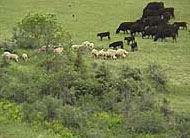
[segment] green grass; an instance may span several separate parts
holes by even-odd
[[[9,38],[12,29],[18,21],[24,17],[28,12],[55,13],[58,17],[59,21],[64,27],[71,34],[73,39],[76,44],[80,43],[85,40],[88,40],[94,42],[96,47],[103,47],[107,50],[109,42],[110,43],[117,40],[123,40],[124,36],[122,33],[117,35],[114,33],[119,24],[124,21],[133,21],[139,18],[142,14],[143,7],[150,1],[144,0],[96,0],[43,0],[0,0],[0,39]],[[170,99],[173,109],[178,112],[190,112],[189,104],[190,106],[190,92],[189,88],[190,80],[190,38],[190,32],[183,30],[179,30],[179,37],[177,43],[173,43],[172,39],[167,39],[167,42],[153,42],[153,40],[147,39],[141,39],[140,35],[137,38],[138,44],[140,48],[138,52],[130,53],[130,56],[124,60],[106,61],[116,68],[122,64],[128,64],[135,67],[146,68],[151,62],[156,62],[162,65],[169,79],[171,90],[170,94],[163,94]],[[175,6],[175,21],[183,21],[190,22],[190,0],[158,0],[164,2],[166,7]],[[111,41],[105,40],[101,42],[96,36],[97,32],[110,31],[111,33]],[[90,63],[92,59],[89,53],[87,56]],[[125,44],[125,50],[130,48]],[[75,18],[71,18],[74,13]],[[30,64],[29,67],[33,67]]]
[[[47,132],[38,130],[38,131],[35,132],[33,129],[28,126],[20,123],[16,123],[11,121],[7,119],[1,115],[0,116],[0,138],[49,138],[47,137],[52,138],[53,136],[48,135]]]

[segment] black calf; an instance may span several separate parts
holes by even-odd
[[[124,37],[124,40],[127,41],[128,46],[129,45],[131,41],[132,43],[135,42],[135,37],[134,36],[130,36],[128,37]]]
[[[178,28],[182,27],[182,28],[187,30],[187,23],[185,22],[174,22],[174,25],[178,27]]]
[[[130,46],[131,46],[131,50],[133,53],[136,49],[137,52],[138,48],[137,42],[133,42]]]
[[[98,33],[97,36],[100,37],[100,38],[102,42],[103,37],[108,37],[109,41],[110,39],[110,32],[104,32],[102,33]]]
[[[115,50],[117,47],[121,47],[123,50],[123,41],[117,41],[112,43],[109,45],[110,49],[112,46]]]

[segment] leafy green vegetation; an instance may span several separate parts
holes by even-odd
[[[123,34],[116,35],[115,30],[120,23],[126,20],[133,21],[141,16],[143,8],[147,2],[138,0],[132,1],[93,1],[58,1],[52,2],[49,0],[45,1],[17,0],[13,2],[9,0],[2,0],[0,3],[1,7],[0,18],[4,22],[0,22],[1,30],[1,47],[0,54],[5,49],[9,49],[20,55],[25,52],[29,54],[30,59],[25,63],[21,61],[17,63],[0,59],[0,137],[47,137],[70,138],[169,138],[188,138],[190,135],[189,126],[190,128],[189,87],[189,45],[188,32],[181,29],[177,44],[168,39],[167,42],[152,42],[152,40],[142,39],[137,35],[137,40],[140,47],[138,52],[132,53],[125,59],[121,59],[113,61],[107,60],[97,60],[93,59],[89,51],[78,50],[76,51],[70,49],[72,44],[78,44],[85,40],[93,41],[97,49],[108,48],[108,44],[112,41],[123,39]],[[188,9],[190,4],[188,0],[178,1],[166,0],[164,4],[168,7],[171,6],[175,7],[176,20],[180,20],[189,21],[188,17],[189,15]],[[96,37],[96,33],[106,30],[111,32],[111,41],[105,40],[100,42]],[[61,55],[53,53],[50,48],[48,52],[49,45],[59,45],[60,43],[64,49]],[[45,44],[47,53],[40,53],[35,50]],[[38,130],[45,130],[41,134]],[[129,50],[126,44],[125,49]]]

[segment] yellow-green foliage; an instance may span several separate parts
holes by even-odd
[[[20,106],[10,102],[6,101],[0,101],[0,113],[4,114],[4,115],[10,119],[13,119],[15,121],[21,121],[23,116]]]

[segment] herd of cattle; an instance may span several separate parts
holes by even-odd
[[[142,38],[148,37],[149,38],[150,37],[156,41],[159,39],[163,41],[166,37],[170,37],[175,41],[177,41],[178,33],[178,29],[182,28],[187,30],[187,22],[175,22],[172,24],[169,23],[170,19],[173,18],[175,19],[174,8],[175,7],[164,7],[164,3],[162,2],[151,2],[147,4],[147,6],[143,9],[143,13],[141,18],[133,22],[122,22],[116,30],[116,34],[120,33],[120,31],[123,31],[125,35],[125,33],[130,33],[130,36],[124,38],[125,41],[127,41],[127,44],[131,46],[131,50],[134,51],[138,49],[137,46],[137,42],[135,42],[135,36],[137,33],[142,35]],[[122,41],[118,41],[111,44],[110,43],[110,47],[119,47],[123,48],[123,43]],[[110,32],[106,32],[102,33],[98,33],[97,36],[98,36],[102,39],[104,37],[108,37],[109,40],[110,38]]]
[[[116,34],[120,33],[120,31],[123,31],[125,35],[125,33],[130,34],[130,36],[124,37],[124,41],[127,41],[127,44],[131,46],[131,51],[133,52],[139,49],[138,48],[138,47],[135,37],[137,33],[142,35],[142,38],[148,37],[149,38],[150,37],[156,41],[161,38],[162,42],[166,37],[171,37],[175,42],[178,36],[178,31],[181,27],[182,28],[187,30],[187,23],[185,22],[175,22],[172,24],[168,23],[171,18],[175,18],[174,9],[174,7],[170,7],[168,8],[164,7],[164,3],[162,2],[151,2],[147,4],[147,6],[143,9],[143,13],[141,18],[133,22],[122,22],[116,30]],[[91,43],[87,41],[86,41],[81,44],[77,45],[76,44],[71,46],[72,49],[86,49],[91,50],[91,52],[94,58],[105,59],[111,59],[124,58],[130,53],[123,49],[124,45],[123,41],[117,41],[110,44],[109,47],[111,49],[105,50],[103,49],[98,51],[98,50],[94,48],[94,43]],[[2,55],[3,59],[9,60],[13,60],[18,63],[19,57],[19,56],[10,52],[11,51],[5,51]],[[97,37],[100,37],[101,42],[105,36],[106,37],[110,40],[111,39],[110,34],[110,32],[105,32],[101,33],[97,33]],[[55,53],[61,54],[63,50],[63,47],[50,47],[50,50],[54,52]],[[41,48],[37,49],[36,53],[37,52],[41,52],[40,53],[48,51],[46,46],[42,46]],[[28,55],[24,52],[21,56],[21,58],[25,61],[29,60],[28,59]],[[119,49],[117,48],[120,47]]]

